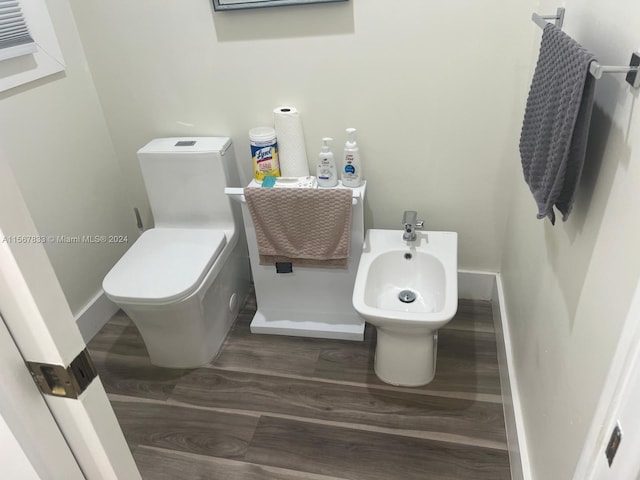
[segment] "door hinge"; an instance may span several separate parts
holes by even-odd
[[[87,350],[85,349],[66,367],[61,365],[33,362],[26,362],[32,376],[43,394],[76,399],[90,385],[92,381],[97,375],[95,367]]]

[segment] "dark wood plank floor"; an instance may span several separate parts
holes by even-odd
[[[176,370],[151,366],[143,343],[135,326],[122,312],[113,317],[88,346],[135,459],[144,479],[301,480],[365,479],[370,480],[448,479],[495,480],[510,478],[491,306],[486,302],[461,300],[456,317],[440,331],[436,377],[429,385],[417,388],[393,387],[378,380],[373,371],[375,329],[368,326],[364,342],[359,342],[250,334],[249,325],[255,309],[255,299],[250,296],[217,358],[204,368]]]

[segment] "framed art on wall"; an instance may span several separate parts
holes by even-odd
[[[231,10],[247,9],[251,8],[270,7],[294,5],[312,4],[347,1],[349,0],[213,0],[214,10],[218,11]]]

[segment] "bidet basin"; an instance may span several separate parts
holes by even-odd
[[[435,374],[435,362],[437,339],[437,330],[453,318],[457,310],[457,232],[426,231],[416,232],[416,239],[412,241],[403,240],[403,232],[398,230],[371,229],[367,232],[354,286],[353,306],[363,318],[377,328],[377,338],[375,368],[378,375],[382,380],[396,385],[415,386],[429,383]]]
[[[402,240],[402,231],[392,230],[370,229],[367,233],[354,288],[353,302],[356,309],[363,317],[376,319],[383,323],[387,320],[404,323],[408,326],[429,326],[436,329],[451,319],[457,311],[457,232],[418,232],[416,240],[409,242]],[[399,293],[406,290],[416,293],[416,299],[411,302],[403,302],[399,297]]]

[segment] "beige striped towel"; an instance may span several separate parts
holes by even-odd
[[[260,265],[272,265],[276,262],[290,262],[299,267],[339,267],[346,268],[349,254],[351,231],[352,201],[352,189],[328,189],[264,188],[246,187],[243,192],[254,224],[260,257]]]

